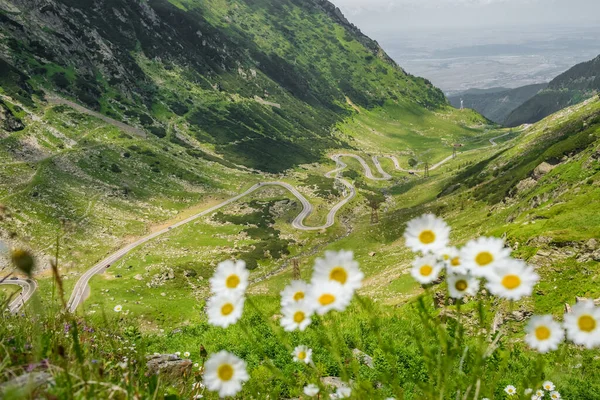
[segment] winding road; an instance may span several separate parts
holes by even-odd
[[[22,306],[26,303],[33,294],[37,288],[37,283],[35,280],[13,279],[8,279],[0,283],[0,285],[16,285],[21,286],[22,290],[8,305],[8,309],[11,313],[15,313],[19,311]]]
[[[214,206],[137,240],[120,249],[97,263],[83,274],[76,283],[68,302],[67,307],[70,312],[75,312],[89,294],[89,280],[96,275],[101,274],[114,263],[139,246],[178,227],[186,224],[226,206],[266,186],[279,186],[285,188],[301,202],[302,210],[292,222],[294,228],[305,231],[311,231],[327,229],[335,224],[335,218],[338,211],[356,196],[356,189],[350,182],[340,177],[339,173],[348,166],[340,158],[352,158],[358,161],[363,168],[368,179],[379,181],[391,180],[392,176],[383,170],[378,158],[383,157],[391,159],[394,163],[396,170],[411,173],[422,172],[418,170],[407,170],[402,168],[397,158],[391,155],[372,156],[373,163],[381,177],[375,177],[368,163],[359,155],[349,154],[335,154],[330,157],[336,164],[336,168],[324,175],[329,178],[333,178],[348,189],[348,194],[332,207],[327,215],[325,224],[318,226],[306,226],[303,221],[313,212],[313,208],[308,199],[293,186],[288,183],[279,181],[257,183],[245,191]],[[23,287],[23,291],[15,300],[11,302],[9,308],[11,312],[16,313],[31,296],[37,287],[36,281],[10,280],[3,284],[17,284]],[[432,166],[430,170],[434,169],[452,159],[452,155]]]

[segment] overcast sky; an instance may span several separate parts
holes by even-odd
[[[339,7],[349,19],[365,32],[373,34],[395,31],[412,30],[419,28],[426,30],[461,27],[469,28],[474,27],[513,27],[550,24],[557,25],[600,24],[600,0],[330,0]]]

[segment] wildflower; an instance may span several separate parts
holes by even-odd
[[[470,271],[474,276],[487,278],[493,274],[495,268],[503,267],[505,263],[510,257],[510,249],[504,248],[504,240],[491,237],[482,237],[470,241],[460,250],[460,258],[462,265]]]
[[[531,400],[541,400],[541,398],[535,394],[534,393],[531,397]]]
[[[404,235],[406,241],[406,245],[415,252],[420,251],[424,253],[434,253],[443,249],[448,245],[449,239],[450,227],[441,219],[432,214],[425,214],[408,222]]]
[[[516,394],[516,389],[513,385],[509,385],[503,390],[510,396],[512,396]]]
[[[525,395],[529,395],[533,393],[533,389],[529,388],[525,389],[524,393]]]
[[[317,314],[323,315],[331,310],[344,311],[349,304],[352,298],[352,292],[345,290],[341,284],[335,281],[327,281],[325,282],[315,282],[312,284],[308,293],[308,301]]]
[[[178,357],[181,355],[181,352],[178,351],[178,352],[173,353]]]
[[[311,317],[314,311],[308,302],[302,301],[297,303],[291,304],[283,308],[282,311],[283,316],[280,321],[282,327],[287,331],[293,331],[297,329],[304,331],[311,322]]]
[[[244,299],[243,297],[230,292],[224,292],[214,296],[208,301],[207,306],[208,322],[212,325],[219,326],[225,328],[237,322],[241,318],[244,304]]]
[[[518,300],[525,296],[531,295],[534,285],[539,279],[539,275],[534,271],[533,267],[520,260],[515,260],[511,259],[505,264],[501,270],[497,270],[496,273],[491,274],[487,277],[488,281],[486,287],[494,294],[500,297],[513,300]]]
[[[235,261],[228,260],[218,264],[214,274],[210,279],[211,291],[216,294],[231,293],[238,295],[242,295],[245,291],[248,285],[249,272],[246,268],[245,262],[241,260]]]
[[[344,289],[353,292],[361,287],[364,274],[360,271],[358,262],[353,259],[353,251],[341,251],[338,252],[332,251],[325,251],[325,258],[317,258],[315,262],[314,271],[312,279],[313,284],[314,282],[335,281],[342,285]]]
[[[600,308],[594,306],[592,301],[586,300],[578,303],[572,307],[572,312],[564,315],[564,323],[567,333],[567,337],[576,344],[582,345],[590,349],[596,346],[600,346]]]
[[[199,363],[194,363],[193,366],[195,368],[199,368]]]
[[[189,353],[191,352],[184,352],[183,354],[185,358],[189,358],[191,354]]]
[[[560,400],[561,398],[561,396],[559,392],[557,391],[552,391],[550,394],[550,398],[553,400]]]
[[[459,299],[467,295],[469,296],[473,296],[478,292],[480,283],[478,279],[469,275],[457,274],[449,274],[447,280],[449,293],[452,298]]]
[[[292,353],[294,362],[304,362],[305,364],[309,364],[312,360],[312,349],[308,348],[307,346],[301,345],[296,347]]]
[[[122,311],[122,307],[121,305],[117,305],[112,309],[116,312],[120,312]]]
[[[525,339],[526,343],[532,348],[542,353],[557,350],[558,346],[564,339],[564,331],[559,323],[553,320],[552,315],[546,315],[542,316],[535,316],[531,318],[526,328],[527,333]],[[544,383],[544,388],[547,390],[553,390],[553,386],[551,382],[548,381]],[[546,384],[552,385],[552,389],[546,389]]]
[[[351,397],[352,389],[346,386],[342,386],[338,388],[337,389],[335,393],[329,396],[333,399],[342,399]]]
[[[549,392],[554,391],[555,387],[555,385],[550,381],[545,381],[542,386],[544,390],[549,391]]]
[[[413,262],[413,266],[411,270],[411,274],[415,280],[422,284],[429,284],[438,279],[442,266],[433,255],[427,255],[423,257],[417,257]]]
[[[220,397],[233,396],[237,394],[242,388],[242,384],[250,378],[246,370],[246,362],[234,355],[226,351],[221,351],[210,356],[205,365],[204,384],[208,390],[218,392]]]
[[[543,398],[544,394],[545,394],[543,390],[537,390],[535,394],[538,398],[539,399]]]
[[[462,274],[464,275],[468,273],[467,268],[463,264],[460,256],[460,252],[457,248],[453,247],[448,247],[443,253],[441,258],[446,267],[448,274]]]
[[[303,390],[304,394],[308,396],[312,397],[316,396],[319,392],[320,391],[319,387],[314,384],[310,384],[306,386],[305,386]]]
[[[304,300],[306,297],[309,286],[306,282],[299,280],[293,280],[289,285],[285,287],[281,294],[281,303],[282,307]]]
[[[200,399],[202,399],[204,396],[201,394],[196,394],[198,395],[194,395],[193,399],[195,400]]]

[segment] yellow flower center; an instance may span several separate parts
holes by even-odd
[[[550,329],[545,326],[538,326],[535,330],[535,335],[538,340],[546,340],[550,338],[551,334],[551,333]]]
[[[226,316],[232,313],[234,309],[234,308],[233,304],[229,303],[226,303],[226,304],[222,306],[221,311],[222,315]]]
[[[421,232],[419,236],[419,240],[424,244],[430,244],[434,242],[436,237],[435,233],[433,231],[429,230],[425,230]]]
[[[229,276],[228,276],[226,280],[226,284],[227,288],[231,289],[235,289],[239,284],[240,283],[240,279],[237,275],[233,274]]]
[[[467,289],[468,285],[467,281],[463,280],[460,280],[455,283],[455,287],[457,290],[462,292],[463,291]]]
[[[347,272],[346,271],[343,267],[337,266],[331,270],[329,278],[342,284],[345,284],[347,280],[348,276]]]
[[[422,276],[429,276],[433,272],[433,268],[432,267],[428,265],[425,265],[421,267],[419,271]]]
[[[304,292],[300,291],[299,291],[295,293],[293,297],[294,301],[296,301],[296,302],[301,300],[305,298]]]
[[[320,296],[318,300],[321,305],[324,306],[331,304],[335,301],[335,296],[331,294],[324,294]]]
[[[485,266],[489,264],[494,261],[494,257],[493,256],[490,252],[485,251],[483,252],[478,253],[475,259],[476,263],[481,267]]]
[[[301,311],[297,311],[293,316],[294,322],[299,323],[301,323],[305,318],[305,313]]]
[[[220,365],[217,372],[218,374],[219,379],[223,381],[228,381],[232,379],[234,372],[233,368],[231,365],[227,364],[224,364]]]
[[[585,332],[591,332],[595,330],[596,326],[596,321],[592,316],[588,315],[582,315],[578,320],[578,325],[580,329],[581,330]]]
[[[519,276],[515,275],[506,275],[502,280],[502,285],[506,288],[510,290],[512,290],[518,288],[521,284],[521,280]]]
[[[302,360],[304,360],[306,357],[306,352],[302,351],[299,352],[297,357]]]
[[[458,257],[454,257],[453,259],[452,257],[450,264],[454,267],[460,266],[460,258]]]

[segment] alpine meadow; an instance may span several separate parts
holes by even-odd
[[[432,82],[407,72],[351,20],[371,15],[380,2],[311,0],[0,0],[0,399],[263,399],[600,400],[600,58],[573,67],[549,83],[536,82],[524,88],[474,89],[449,99]],[[458,7],[508,7],[517,1],[446,1]],[[402,0],[388,9],[415,12],[431,3]]]

